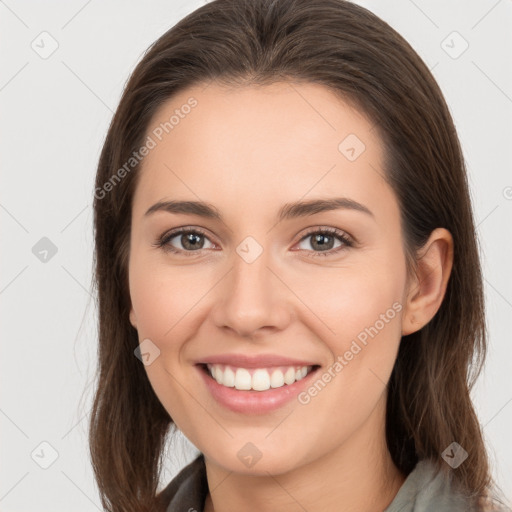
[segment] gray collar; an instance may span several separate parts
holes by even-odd
[[[431,511],[440,512],[469,512],[474,510],[462,493],[456,492],[450,473],[442,470],[438,471],[433,463],[427,460],[422,460],[417,463],[413,471],[409,474],[390,505],[383,512],[427,512]],[[204,457],[202,453],[182,470],[178,474],[161,493],[164,503],[169,503],[165,512],[204,512],[205,500],[208,494],[208,487]]]

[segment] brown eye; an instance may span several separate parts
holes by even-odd
[[[197,229],[182,229],[165,234],[162,236],[157,245],[167,251],[184,254],[196,252],[208,248],[214,247],[214,244],[210,242],[205,233]],[[211,245],[211,247],[205,246],[206,239]]]
[[[326,256],[335,254],[353,245],[352,241],[341,231],[335,228],[324,228],[311,231],[298,242],[305,245],[299,249],[302,250],[313,252],[312,256]],[[335,245],[337,241],[339,245]]]
[[[204,236],[196,233],[189,233],[187,234],[183,234],[179,235],[179,241],[186,250],[194,250],[201,249],[204,244]],[[172,237],[175,238],[177,237]]]

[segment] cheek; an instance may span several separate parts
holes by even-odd
[[[405,283],[404,272],[397,268],[379,264],[378,266],[369,264],[363,267],[359,265],[351,267],[334,269],[320,269],[316,272],[310,272],[301,276],[301,295],[311,310],[324,324],[332,336],[333,342],[341,351],[345,348],[346,342],[355,338],[367,328],[376,324],[379,331],[385,331],[394,330],[400,319],[401,302]],[[387,329],[389,325],[393,325],[392,329]],[[386,325],[384,330],[382,321]]]
[[[139,344],[148,339],[159,349],[159,354],[151,364],[144,366],[149,381],[157,397],[179,428],[186,428],[185,412],[190,407],[188,394],[183,392],[182,384],[185,380],[180,363],[181,351],[186,339],[190,338],[190,327],[187,323],[193,314],[193,306],[198,300],[193,292],[187,293],[187,284],[180,276],[180,272],[173,272],[153,266],[136,266],[134,261],[130,272],[130,293],[132,306],[136,316]]]
[[[320,432],[314,442],[318,450],[329,451],[330,442],[342,443],[360,430],[380,404],[393,368],[400,340],[402,307],[399,301],[400,295],[394,285],[386,286],[386,281],[376,282],[372,279],[362,279],[343,279],[341,291],[331,282],[329,286],[336,289],[331,298],[338,297],[339,301],[323,301],[329,307],[322,319],[336,332],[323,337],[322,341],[332,353],[332,360],[321,372],[316,379],[298,398],[303,407],[298,425],[309,424],[310,430]],[[325,425],[320,430],[317,425]]]
[[[337,390],[330,398],[343,402],[351,409],[362,409],[376,400],[384,389],[392,370],[401,338],[402,295],[405,284],[405,267],[401,268],[399,255],[388,259],[380,256],[374,260],[379,262],[372,265],[371,260],[363,267],[331,269],[320,269],[316,276],[310,273],[303,287],[305,302],[326,327],[323,331],[322,340],[329,349],[332,355],[330,370],[331,377],[326,376]]]
[[[180,319],[185,316],[192,306],[194,298],[193,286],[187,286],[187,282],[181,278],[179,269],[172,271],[164,266],[156,266],[150,262],[133,260],[130,267],[130,295],[132,307],[136,317],[138,334],[141,340],[147,338],[154,340],[158,343],[173,337],[172,333],[176,328]]]

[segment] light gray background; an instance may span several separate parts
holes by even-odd
[[[89,387],[95,367],[96,313],[90,290],[92,259],[92,212],[93,182],[100,149],[126,79],[150,43],[203,2],[159,0],[132,2],[88,0],[57,2],[0,0],[1,68],[0,74],[2,186],[0,190],[0,217],[2,233],[2,263],[0,281],[2,323],[0,427],[1,431],[0,504],[1,511],[101,511],[88,455],[87,421],[92,395]],[[510,501],[512,494],[512,433],[511,337],[512,299],[510,222],[512,210],[511,139],[512,97],[512,0],[456,1],[397,0],[357,2],[376,13],[403,35],[431,68],[449,104],[467,160],[484,266],[490,346],[487,367],[473,394],[490,449],[495,475]],[[170,448],[178,455],[168,463],[162,486],[195,455],[196,449],[181,435]],[[44,263],[31,250],[45,236],[58,248]],[[39,55],[50,51],[53,38],[59,46],[47,59]],[[465,42],[452,32],[456,30],[470,46],[455,59]]]

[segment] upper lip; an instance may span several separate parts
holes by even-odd
[[[313,362],[302,360],[271,354],[264,354],[251,356],[244,354],[220,354],[203,358],[196,364],[222,364],[244,368],[259,368],[277,366],[316,366],[317,364]]]

